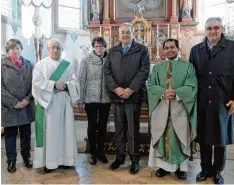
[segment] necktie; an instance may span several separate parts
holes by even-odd
[[[129,47],[130,46],[124,46],[123,49],[124,54],[128,51]]]

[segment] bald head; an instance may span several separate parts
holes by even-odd
[[[53,60],[59,60],[61,56],[61,54],[63,50],[62,45],[60,41],[56,39],[52,39],[48,41],[48,53],[49,57]]]

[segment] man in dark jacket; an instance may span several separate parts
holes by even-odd
[[[128,151],[132,164],[130,169],[130,173],[134,174],[139,171],[139,162],[140,158],[139,149],[139,143],[138,139],[139,133],[139,125],[141,104],[144,98],[145,94],[145,89],[146,81],[148,77],[150,69],[149,53],[147,47],[135,42],[133,38],[133,33],[134,33],[132,24],[128,23],[124,23],[120,25],[119,32],[121,43],[115,47],[111,48],[107,57],[107,61],[104,67],[106,84],[110,92],[111,101],[115,106],[115,129],[117,145],[117,153],[116,160],[111,164],[110,168],[114,170],[115,169],[119,168],[120,165],[124,163],[125,159],[124,148],[125,150],[125,135],[127,132],[128,142]]]
[[[200,145],[201,161],[201,165],[202,171],[197,176],[197,181],[201,181],[206,180],[208,176],[213,176],[213,180],[215,184],[223,184],[224,182],[221,172],[225,168],[226,152],[226,145],[234,143],[234,68],[234,42],[226,39],[223,32],[222,22],[220,18],[213,17],[206,20],[206,37],[203,42],[193,47],[190,56],[190,62],[192,62],[195,68],[197,74],[198,82],[198,140]],[[212,144],[214,147],[214,161],[212,166]]]

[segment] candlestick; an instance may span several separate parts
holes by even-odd
[[[159,37],[159,25],[157,25],[157,40]]]
[[[111,29],[111,25],[110,27],[110,32],[109,30],[110,36],[109,40],[110,42],[110,47],[111,49],[112,41],[112,37],[111,33],[112,35]]]
[[[178,25],[178,36],[177,36],[179,40],[180,38],[180,22]]]
[[[168,39],[170,36],[170,32],[169,34],[170,26],[168,23]]]

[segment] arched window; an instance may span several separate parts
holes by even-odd
[[[58,25],[60,28],[71,29],[76,29],[78,30],[82,28],[82,17],[81,0],[59,0],[58,3]]]
[[[55,24],[57,28],[57,30],[62,31],[80,31],[84,30],[84,28],[88,19],[87,16],[87,0],[57,0],[56,3],[55,14],[56,20]]]

